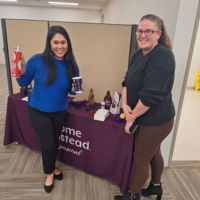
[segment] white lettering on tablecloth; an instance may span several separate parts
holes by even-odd
[[[90,146],[90,142],[88,141],[82,141],[81,136],[82,138],[82,134],[80,130],[75,130],[75,129],[63,126],[63,128],[61,132],[61,134],[59,138],[60,141],[65,143],[68,144],[72,145],[72,146],[80,148],[80,150],[75,150],[72,148],[66,147],[66,146],[61,144],[59,147],[59,149],[64,150],[64,151],[72,153],[78,156],[80,156],[82,154],[83,150],[91,151]]]
[[[65,146],[61,145],[60,145],[58,149],[60,150],[60,149],[65,151],[68,152],[69,152],[78,156],[80,156],[83,151],[84,150],[79,150],[79,151],[71,149]]]

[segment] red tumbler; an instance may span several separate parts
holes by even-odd
[[[12,54],[11,61],[11,75],[14,77],[20,77],[21,75],[21,65],[22,53],[19,49],[19,46],[17,46],[17,47]]]

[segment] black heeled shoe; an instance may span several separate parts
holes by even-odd
[[[60,172],[58,175],[54,174],[54,178],[58,180],[63,180],[63,172]]]
[[[156,186],[152,184],[154,183],[150,183],[148,187],[146,189],[142,189],[142,196],[148,197],[149,196],[153,195],[157,195],[157,196],[156,200],[161,200],[163,192],[162,188],[162,184],[160,182],[160,185]]]
[[[132,194],[128,192],[124,195],[117,195],[113,198],[116,200],[140,200],[140,194],[139,193],[133,194]]]

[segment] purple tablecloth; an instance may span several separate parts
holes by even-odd
[[[131,169],[132,157],[133,139],[131,136],[124,133],[124,124],[117,123],[110,117],[103,122],[93,120],[93,118],[85,111],[84,107],[77,108],[71,105],[68,111],[68,119],[60,135],[60,143],[58,157],[62,162],[76,167],[90,173],[104,178],[119,186],[122,192],[126,192],[129,182],[129,178]],[[27,102],[21,100],[19,93],[8,97],[5,131],[4,142],[4,146],[14,142],[18,142],[27,146],[33,150],[40,151],[40,145],[34,130],[31,124],[27,110]]]

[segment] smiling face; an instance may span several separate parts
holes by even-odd
[[[136,32],[136,37],[139,48],[142,49],[144,55],[146,54],[154,48],[158,43],[158,41],[161,35],[161,31],[158,28],[156,24],[157,23],[152,22],[152,21],[147,19],[143,19],[143,20],[139,22],[138,29]]]
[[[68,44],[66,39],[62,34],[58,33],[57,32],[53,38],[52,38],[50,42],[51,46],[51,50],[54,55],[55,58],[59,60],[65,59],[64,58],[67,52],[68,48]]]

